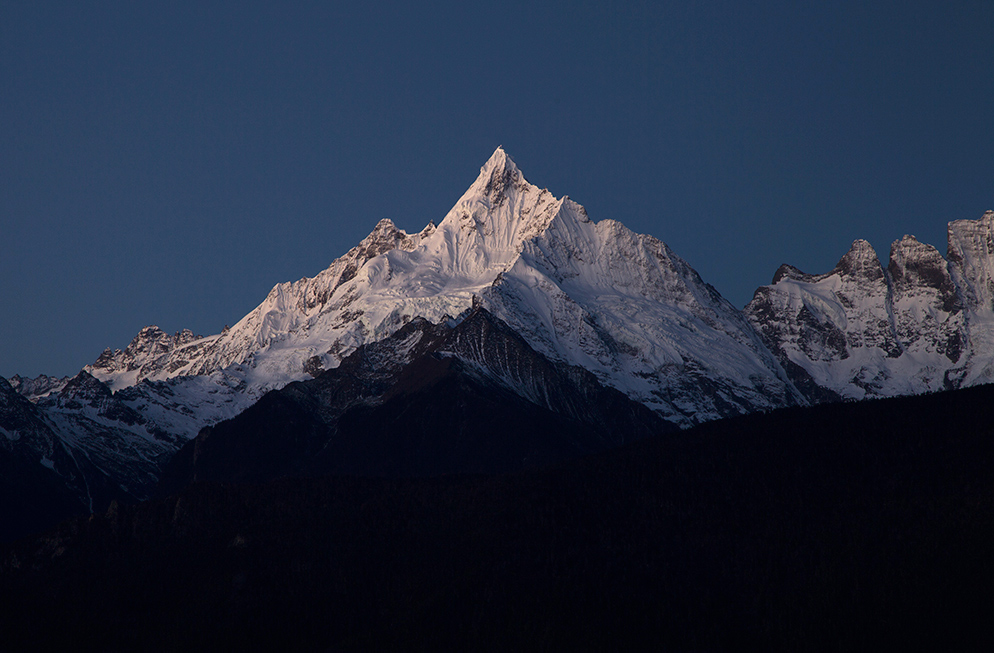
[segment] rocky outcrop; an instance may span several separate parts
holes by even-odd
[[[144,379],[170,375],[186,366],[199,355],[212,340],[195,334],[187,328],[170,336],[155,325],[143,328],[124,350],[105,350],[94,363],[85,367],[85,371],[108,383],[108,387],[116,389],[133,385]]]
[[[43,374],[33,378],[26,378],[16,375],[8,379],[9,385],[20,394],[33,402],[52,393],[60,391],[69,381],[72,377],[53,377]]]

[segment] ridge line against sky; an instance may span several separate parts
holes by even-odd
[[[243,316],[277,283],[315,275],[366,235],[385,216],[410,233],[445,215],[496,146],[503,145],[530,182],[583,204],[593,220],[613,219],[662,239],[738,308],[786,262],[810,273],[827,272],[858,237],[870,241],[885,265],[890,243],[908,233],[946,253],[946,222],[979,218],[994,205],[994,2],[839,2],[803,8],[791,3],[577,3],[568,13],[543,3],[508,3],[482,9],[457,3],[380,3],[367,11],[319,4],[177,2],[164,6],[0,0],[0,276],[0,375],[73,374],[107,347],[122,349],[145,324],[212,335]]]

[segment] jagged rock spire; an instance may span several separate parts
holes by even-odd
[[[849,251],[843,256],[835,267],[835,271],[845,275],[854,275],[873,280],[884,278],[882,266],[876,253],[872,246],[867,240],[857,239],[852,245]]]

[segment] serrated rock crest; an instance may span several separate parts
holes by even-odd
[[[978,220],[957,220],[948,225],[948,261],[933,247],[908,234],[891,245],[888,268],[882,269],[867,242],[859,240],[831,272],[821,275],[808,275],[786,264],[778,270],[771,285],[759,288],[744,311],[809,400],[907,395],[994,381],[994,212],[988,211]]]

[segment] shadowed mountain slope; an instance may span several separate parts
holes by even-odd
[[[332,650],[462,649],[813,650],[989,650],[994,643],[994,570],[989,547],[994,538],[994,486],[990,481],[994,388],[979,387],[926,396],[797,408],[712,423],[672,436],[648,439],[556,467],[507,475],[403,480],[350,478],[284,479],[264,484],[196,483],[174,496],[77,520],[6,549],[0,558],[0,627],[9,646],[171,649],[192,645],[274,647]]]
[[[387,339],[360,347],[335,368],[310,381],[295,383],[267,395],[239,416],[204,430],[178,453],[162,475],[162,491],[171,492],[199,480],[260,481],[283,476],[315,476],[340,473],[380,476],[427,476],[440,474],[504,472],[539,466],[616,446],[625,442],[676,430],[647,408],[600,384],[588,370],[550,361],[533,350],[519,335],[480,306],[461,319],[435,324],[417,318]]]

